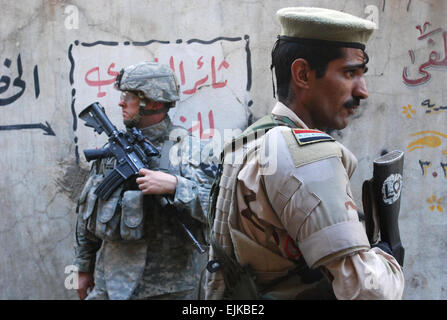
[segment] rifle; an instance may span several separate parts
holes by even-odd
[[[101,149],[88,149],[84,150],[84,154],[88,162],[97,159],[110,157],[114,156],[117,160],[115,167],[98,186],[94,192],[98,196],[106,201],[116,189],[125,181],[133,176],[138,175],[139,170],[148,167],[151,158],[155,156],[160,156],[160,152],[156,148],[142,133],[139,129],[132,127],[128,132],[124,131],[119,131],[111,122],[105,113],[104,109],[98,102],[94,102],[80,112],[79,117],[84,120],[87,127],[92,127],[99,134],[105,132],[109,138],[109,146]],[[203,248],[185,225],[176,217],[177,220],[180,224],[201,254],[205,252]],[[166,207],[168,201],[161,196],[159,200],[162,207]]]
[[[373,179],[364,181],[362,189],[362,197],[365,214],[365,226],[368,239],[371,244],[377,244],[380,232],[380,240],[389,244],[392,254],[401,266],[403,266],[405,250],[401,242],[399,230],[398,220],[400,208],[401,192],[403,184],[403,180],[402,176],[403,172],[404,155],[403,151],[395,150],[384,155],[374,160],[373,169]]]
[[[99,135],[104,131],[109,138],[109,146],[101,149],[88,149],[83,151],[87,161],[114,156],[117,160],[117,164],[114,169],[101,183],[97,188],[94,193],[106,201],[114,191],[126,180],[133,176],[138,174],[139,170],[148,166],[151,157],[161,155],[154,145],[143,135],[141,131],[134,127],[128,132],[118,130],[111,122],[106,115],[104,109],[98,102],[94,102],[83,110],[78,116],[86,122],[85,125],[93,128]]]

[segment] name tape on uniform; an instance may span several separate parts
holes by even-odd
[[[329,135],[323,132],[318,130],[302,129],[293,129],[294,135],[300,145],[312,144],[313,143],[328,141],[334,141],[336,140]]]

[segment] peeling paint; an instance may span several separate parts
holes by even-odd
[[[73,201],[77,201],[79,196],[82,191],[83,186],[88,176],[89,171],[80,167],[73,161],[62,161],[58,163],[59,171],[55,181],[59,191],[65,194]]]

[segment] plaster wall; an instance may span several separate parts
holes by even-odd
[[[447,276],[446,272],[447,174],[447,96],[444,88],[447,72],[447,2],[439,0],[366,0],[262,1],[258,0],[124,1],[62,1],[0,0],[2,11],[0,43],[0,244],[0,299],[76,299],[76,292],[65,288],[66,268],[72,263],[76,198],[79,194],[89,166],[82,154],[82,149],[102,146],[105,136],[95,134],[76,117],[80,111],[94,101],[101,102],[113,123],[120,125],[119,94],[113,87],[113,79],[122,67],[144,60],[157,60],[171,66],[179,79],[181,98],[177,108],[171,110],[170,115],[173,121],[205,139],[241,131],[247,124],[269,112],[274,104],[270,66],[270,52],[280,28],[274,12],[288,6],[316,6],[340,10],[375,21],[379,25],[366,48],[371,60],[366,79],[370,98],[363,102],[347,128],[331,133],[358,157],[358,168],[351,181],[356,203],[361,207],[361,184],[372,176],[372,161],[384,151],[399,149],[405,152],[404,180],[400,217],[401,235],[406,251],[404,272],[406,278],[405,299],[446,299]]]

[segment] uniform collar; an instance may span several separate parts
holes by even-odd
[[[278,101],[274,107],[271,112],[272,114],[280,116],[284,116],[288,118],[294,122],[299,128],[308,129],[309,129],[307,125],[290,109],[285,105],[282,103]]]
[[[166,115],[166,117],[160,122],[150,126],[141,129],[142,133],[151,140],[151,141],[160,139],[169,136],[169,132],[172,125],[171,121],[168,115]]]

